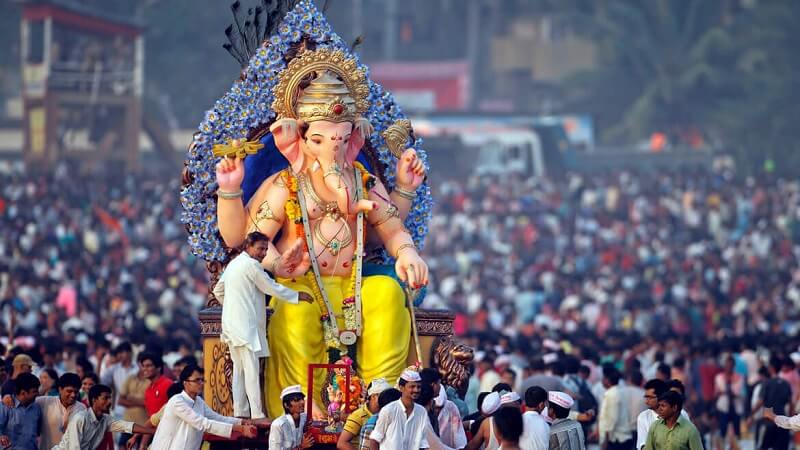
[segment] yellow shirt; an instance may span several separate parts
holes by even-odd
[[[372,415],[372,414],[367,407],[367,403],[349,414],[342,430],[349,432],[353,435],[351,442],[354,446],[359,446],[359,436],[361,428]]]

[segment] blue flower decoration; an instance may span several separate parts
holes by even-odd
[[[248,135],[249,130],[274,120],[275,114],[270,108],[274,99],[273,91],[286,64],[284,58],[291,44],[306,35],[316,42],[318,47],[343,51],[348,58],[354,58],[369,77],[369,68],[360,63],[358,55],[352,53],[341,38],[333,32],[327,21],[310,0],[303,0],[285,16],[276,34],[270,37],[254,54],[245,71],[245,80],[235,82],[229,91],[207,111],[193,139],[193,145],[187,153],[187,168],[192,177],[192,183],[182,189],[180,195],[181,204],[184,209],[180,219],[189,229],[188,243],[192,253],[208,261],[224,261],[227,257],[227,252],[219,234],[216,216],[217,208],[215,192],[217,188],[214,173],[218,159],[212,155],[213,144]],[[369,139],[385,169],[383,176],[389,190],[394,187],[396,165],[397,161],[388,149],[380,133],[397,120],[406,118],[390,93],[384,91],[380,85],[369,81],[369,109],[364,115],[373,125],[375,132]],[[405,224],[418,248],[422,248],[428,231],[427,225],[431,219],[433,203],[429,186],[424,183],[419,189]],[[412,146],[428,171],[427,154],[421,147],[422,141],[418,139]],[[393,263],[392,259],[383,252],[384,263]]]

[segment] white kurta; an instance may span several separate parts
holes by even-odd
[[[300,418],[299,426],[295,426],[294,420],[290,414],[286,414],[275,419],[270,426],[268,450],[282,450],[295,448],[301,445],[303,437],[303,431],[307,419],[305,413],[301,413]]]
[[[451,400],[446,400],[438,415],[439,432],[439,436],[444,444],[450,447],[457,448],[464,448],[467,444],[467,440],[461,416],[456,405]]]
[[[778,427],[793,431],[800,431],[800,414],[789,417],[781,415],[776,415],[774,422]]]
[[[411,415],[406,416],[406,408],[401,399],[390,403],[381,409],[376,425],[369,437],[379,443],[382,450],[412,450],[429,447],[426,435],[426,426],[429,422],[427,412],[421,405],[415,404]]]
[[[229,346],[245,346],[254,352],[258,358],[270,356],[266,336],[266,311],[265,294],[277,297],[290,303],[298,304],[298,293],[274,281],[263,269],[258,261],[243,251],[228,264],[215,287],[213,293],[223,306],[221,322],[222,327],[221,340]]]
[[[42,410],[42,421],[39,448],[49,450],[60,442],[72,416],[86,409],[85,405],[79,402],[75,403],[68,408],[64,407],[58,396],[40,396],[35,400]]]
[[[157,429],[150,446],[150,450],[198,450],[201,446],[204,432],[228,438],[232,435],[233,425],[241,424],[241,419],[223,416],[217,413],[207,406],[200,395],[194,400],[184,391],[174,396],[168,401],[163,410],[163,415]]]
[[[526,411],[523,415],[523,432],[519,440],[519,445],[521,450],[547,450],[549,447],[549,442],[550,426],[542,415],[535,411]]]

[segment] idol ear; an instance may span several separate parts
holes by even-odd
[[[348,163],[353,163],[356,159],[367,138],[372,134],[374,130],[370,122],[366,119],[359,117],[354,121],[353,130],[350,137],[345,156]]]
[[[304,162],[304,155],[300,147],[300,142],[301,136],[299,130],[300,125],[296,119],[285,118],[277,121],[270,126],[270,131],[273,135],[276,146],[283,155],[289,162],[292,168],[296,173],[302,170]]]

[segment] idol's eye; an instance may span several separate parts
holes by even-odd
[[[322,141],[320,139],[316,138],[313,138],[311,139],[313,143],[318,145],[321,144]]]

